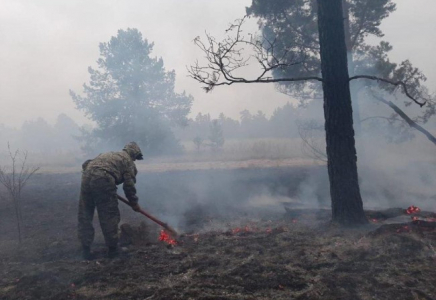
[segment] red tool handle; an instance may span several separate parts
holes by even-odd
[[[154,222],[161,226],[172,234],[176,236],[178,235],[176,231],[170,227],[170,226],[156,218],[144,210],[142,209],[141,209],[137,212],[139,212]],[[126,204],[130,206],[132,206],[130,202],[126,199],[123,197],[119,195],[117,195],[118,199]]]

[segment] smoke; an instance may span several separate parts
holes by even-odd
[[[435,146],[425,139],[418,137],[411,141],[401,144],[387,144],[380,139],[375,138],[367,139],[371,147],[365,148],[365,154],[363,159],[359,165],[360,183],[365,206],[370,207],[407,207],[411,205],[415,205],[427,210],[435,211],[436,207],[434,188],[436,181],[436,172],[434,162],[432,162],[430,153],[434,151]]]
[[[231,222],[237,220],[257,218],[270,219],[282,215],[284,208],[282,202],[293,201],[297,199],[297,191],[298,187],[305,177],[306,172],[305,168],[293,167],[295,168],[264,168],[217,170],[198,170],[163,172],[139,172],[137,180],[137,186],[140,204],[174,225],[185,230],[192,228],[211,227],[216,219]]]
[[[365,93],[365,89],[361,89],[363,82],[355,88],[363,90],[358,94],[361,133],[357,138],[358,167],[360,185],[365,207],[383,208],[392,207],[407,207],[411,205],[415,205],[428,210],[435,210],[433,186],[436,179],[433,156],[435,145],[428,140],[419,132],[410,126],[387,105],[372,97],[372,93],[375,93],[385,100],[391,101],[403,110],[410,118],[415,119],[422,115],[425,109],[414,104],[410,105],[405,104],[409,101],[401,92],[388,94],[376,87],[372,87],[373,92]],[[431,123],[422,124],[430,131],[435,130]]]
[[[71,118],[64,114],[60,114],[57,118],[55,124],[50,124],[42,118],[31,120],[24,122],[21,128],[17,129],[0,124],[0,164],[6,164],[10,163],[10,158],[8,152],[8,143],[12,151],[18,149],[23,152],[28,152],[29,163],[34,164],[74,166],[82,162],[81,155],[80,144],[76,137],[80,135],[79,127]]]
[[[310,171],[306,179],[300,185],[298,189],[298,198],[303,204],[305,208],[326,208],[330,207],[329,183],[328,179],[327,168],[325,167],[314,169]]]
[[[411,205],[415,205],[427,210],[436,211],[436,195],[434,191],[434,186],[436,182],[436,171],[434,159],[435,145],[416,130],[412,128],[398,116],[395,116],[394,111],[387,105],[375,99],[364,92],[360,92],[357,105],[360,121],[355,119],[356,145],[360,188],[365,208],[407,207]],[[311,172],[299,188],[299,196],[301,200],[309,205],[327,206],[330,202],[328,175],[325,167],[323,171]],[[325,133],[323,129],[322,104],[314,100],[307,105],[302,114],[299,122],[312,122],[320,126],[312,126],[311,138],[316,140],[311,144],[325,152]],[[416,105],[405,105],[406,99],[401,95],[390,95],[376,88],[376,92],[386,100],[394,102],[398,106],[413,119],[424,113],[422,109]],[[433,122],[420,124],[430,131],[436,132]],[[364,90],[363,82],[353,86],[357,90]]]

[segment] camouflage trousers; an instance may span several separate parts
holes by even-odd
[[[102,170],[91,170],[85,171],[82,175],[81,190],[80,195],[78,219],[78,235],[82,245],[90,247],[94,239],[93,217],[95,209],[97,209],[100,224],[107,247],[116,247],[118,243],[118,225],[120,221],[120,213],[118,208],[117,189],[114,177]]]

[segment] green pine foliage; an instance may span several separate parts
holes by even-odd
[[[84,112],[86,116],[98,125],[90,131],[84,132],[82,136],[86,146],[97,150],[119,148],[129,141],[136,141],[146,154],[150,155],[175,152],[180,150],[180,146],[172,131],[173,126],[185,126],[193,99],[189,94],[174,92],[175,72],[165,70],[162,58],[152,57],[153,43],[149,43],[138,30],[130,28],[126,30],[119,30],[116,36],[111,38],[109,42],[99,44],[100,57],[97,61],[98,68],[89,67],[90,80],[88,84],[83,84],[83,95],[70,91],[71,96],[78,109]]]

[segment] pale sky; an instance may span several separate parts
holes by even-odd
[[[245,14],[245,7],[250,5],[251,0],[66,0],[1,0],[0,23],[0,123],[19,127],[26,120],[42,117],[52,123],[60,113],[65,113],[81,124],[86,121],[81,112],[77,111],[68,93],[69,89],[81,92],[83,83],[89,81],[88,66],[96,66],[95,62],[99,56],[98,43],[107,41],[116,34],[118,29],[138,28],[146,39],[155,43],[153,56],[163,57],[166,69],[176,71],[176,87],[179,92],[184,90],[195,97],[191,115],[201,112],[209,112],[215,117],[221,112],[237,119],[241,110],[246,109],[253,111],[262,110],[269,115],[277,107],[287,102],[289,98],[275,91],[274,85],[260,84],[240,85],[216,88],[213,93],[205,94],[198,83],[187,77],[186,66],[201,58],[201,54],[192,41],[197,35],[204,36],[205,30],[219,37],[230,23]],[[428,78],[427,84],[431,91],[436,92],[436,41],[434,37],[436,30],[434,15],[436,11],[436,0],[397,0],[397,10],[382,25],[386,40],[395,46],[390,59],[396,63],[409,58],[417,68],[422,69]],[[247,28],[257,29],[254,24],[249,24]]]

